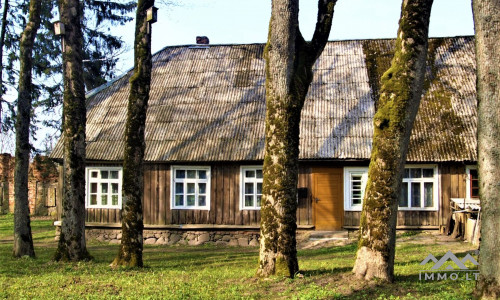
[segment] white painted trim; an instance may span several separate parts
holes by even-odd
[[[85,208],[94,208],[117,209],[122,209],[122,189],[123,167],[118,167],[96,166],[97,167],[90,166],[85,168]],[[102,204],[92,205],[90,203],[90,190],[91,186],[90,183],[98,183],[97,192],[97,200],[100,204],[100,183],[118,183],[118,205],[112,205],[112,200],[108,198],[108,205],[100,205]],[[100,171],[118,171],[118,179],[110,179],[112,178],[105,179],[91,179],[90,174],[93,171],[98,171],[100,175]]]
[[[260,210],[260,207],[255,207],[257,206],[251,207],[244,207],[244,193],[245,195],[244,188],[244,171],[247,170],[263,169],[263,165],[250,165],[246,166],[240,166],[240,178],[239,182],[240,182],[239,188],[240,188],[239,194],[240,210]]]
[[[433,185],[433,195],[434,203],[433,207],[423,207],[424,203],[424,196],[423,198],[424,189],[421,189],[421,207],[399,207],[398,210],[401,211],[438,211],[440,206],[439,205],[440,202],[439,197],[439,170],[437,164],[411,164],[405,165],[405,169],[408,168],[425,168],[429,169],[430,168],[434,169],[432,180],[422,178],[422,179],[413,180],[410,178],[403,178],[403,182],[411,183],[412,182],[428,182],[432,181]],[[408,190],[408,201],[411,202],[411,196],[410,187]]]
[[[465,196],[467,200],[472,199],[479,199],[477,198],[472,198],[470,197],[471,193],[471,187],[470,189],[471,184],[470,179],[470,170],[478,170],[477,165],[466,165],[466,169],[465,167],[466,173],[466,194]]]
[[[344,173],[343,177],[344,183],[344,211],[362,211],[362,206],[368,175],[368,167],[344,167]],[[354,174],[362,175],[362,197],[361,204],[357,205],[353,205],[351,199],[351,175]]]
[[[211,166],[191,166],[175,165],[171,165],[171,173],[170,188],[171,192],[170,203],[170,208],[177,210],[210,210],[211,198],[210,199],[211,191]],[[206,205],[202,207],[198,206],[189,207],[185,205],[183,206],[175,206],[175,183],[181,181],[184,183],[206,183]],[[207,179],[189,179],[185,178],[177,181],[175,177],[175,169],[188,170],[203,170],[207,171]],[[195,196],[196,194],[196,198],[195,203],[197,205],[198,188],[196,184]],[[184,187],[184,191],[186,190]],[[186,203],[186,199],[184,203]]]

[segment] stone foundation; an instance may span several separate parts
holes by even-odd
[[[256,230],[239,230],[235,231],[231,230],[209,230],[152,230],[148,229],[143,231],[144,245],[173,245],[177,244],[182,245],[194,245],[210,244],[236,246],[259,246],[259,232]],[[119,244],[121,240],[121,229],[103,228],[90,228],[86,229],[86,240],[95,240],[103,242],[108,242],[114,244]],[[60,227],[56,225],[56,241],[59,237],[60,233]]]

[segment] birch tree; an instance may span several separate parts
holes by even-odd
[[[265,153],[263,172],[263,191],[261,207],[260,244],[259,267],[256,275],[264,277],[275,275],[293,277],[299,269],[296,248],[296,223],[299,141],[299,127],[301,111],[311,82],[313,78],[312,67],[324,48],[330,32],[334,8],[336,0],[319,0],[317,21],[312,41],[306,43],[298,27],[299,0],[273,0],[268,39],[264,54],[266,65],[266,102]]]
[[[23,32],[20,42],[20,66],[17,110],[16,131],[15,171],[14,178],[15,185],[14,230],[14,242],[13,253],[15,257],[29,256],[34,258],[35,254],[30,223],[28,193],[28,177],[30,146],[29,139],[29,134],[30,116],[32,108],[32,66],[33,62],[32,57],[33,47],[37,31],[40,25],[40,20],[41,0],[31,0],[29,8],[29,20]]]
[[[431,8],[433,0],[403,0],[402,9],[397,36],[395,52],[390,68],[382,76],[378,109],[374,117],[374,128],[373,143],[366,187],[360,223],[360,235],[356,261],[353,270],[357,276],[368,280],[375,277],[392,282],[394,278],[394,266],[396,229],[398,202],[410,136],[413,125],[420,103],[424,80],[428,42],[428,31]]]
[[[475,27],[477,72],[478,120],[478,159],[481,207],[480,274],[476,287],[475,293],[478,298],[487,299],[500,299],[500,186],[499,182],[500,172],[500,78],[500,0],[473,0],[473,11]]]
[[[122,266],[143,267],[142,255],[143,247],[143,213],[141,200],[143,196],[143,162],[145,147],[144,137],[146,114],[149,97],[152,64],[151,45],[151,25],[146,19],[147,9],[154,6],[154,0],[139,0],[137,6],[134,51],[134,72],[130,80],[130,91],[127,112],[127,117],[125,133],[125,144],[123,170],[122,199],[124,203],[122,213],[122,238],[118,254],[112,263],[112,266]]]
[[[83,39],[81,20],[83,9],[79,0],[59,0],[59,9],[61,21],[65,27],[65,33],[63,37],[63,78],[64,82],[63,105],[64,120],[63,125],[64,150],[63,159],[63,174],[64,180],[62,198],[62,217],[61,232],[54,260],[72,261],[89,260],[91,257],[86,249],[85,230],[85,144],[86,117],[85,94],[82,63]]]

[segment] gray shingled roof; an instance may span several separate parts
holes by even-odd
[[[263,159],[265,106],[263,44],[244,45],[211,45],[207,48],[184,46],[168,47],[153,55],[152,86],[146,124],[146,161],[231,161]],[[376,79],[390,62],[394,40],[330,41],[314,67],[314,77],[302,113],[300,144],[300,159],[369,159],[371,147],[372,120],[375,110],[374,100],[378,86]],[[474,41],[472,37],[431,39],[425,93],[411,138],[408,161],[476,161],[476,114]],[[114,82],[89,93],[87,119],[87,160],[122,160],[124,125],[126,118],[129,73]],[[62,144],[60,140],[53,152],[52,157],[62,157]]]

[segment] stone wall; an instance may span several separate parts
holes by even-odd
[[[54,163],[46,157],[40,156],[36,156],[30,165],[28,179],[28,194],[30,213],[33,215],[38,215],[43,216],[55,214],[56,207],[58,182],[58,172]],[[0,214],[10,213],[14,213],[14,178],[15,158],[6,152],[0,155]]]
[[[208,244],[238,246],[259,246],[259,230],[237,230],[239,231],[227,230],[210,231],[204,230],[195,231],[193,230],[160,230],[144,230],[143,235],[145,245],[173,245],[177,244],[184,245],[197,245]],[[121,242],[121,230],[112,228],[86,228],[86,236],[87,240],[95,240],[117,244]],[[60,227],[56,225],[56,241],[59,237],[60,233]]]

